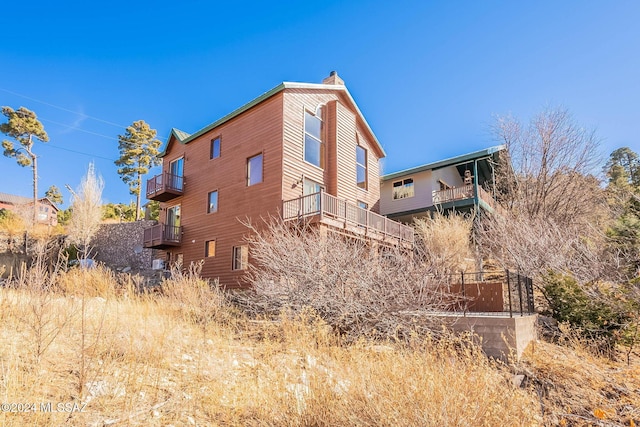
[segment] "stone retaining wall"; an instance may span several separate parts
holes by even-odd
[[[92,242],[93,252],[93,257],[96,261],[101,262],[113,269],[123,269],[128,267],[134,272],[139,272],[150,271],[154,257],[154,250],[143,248],[143,237],[144,229],[156,224],[156,221],[144,220],[140,220],[142,221],[106,224],[101,225]]]

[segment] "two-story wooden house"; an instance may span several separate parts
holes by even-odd
[[[501,208],[487,189],[494,187],[496,168],[499,164],[499,157],[506,152],[506,146],[500,145],[393,173],[384,175],[381,180],[380,212],[384,215],[402,222],[411,223],[413,218],[431,214],[434,210],[465,212],[483,210],[491,213]]]
[[[5,209],[13,212],[30,221],[33,219],[33,199],[28,197],[14,195],[6,193],[0,193],[0,209]],[[36,220],[38,224],[42,224],[51,226],[55,226],[58,224],[57,215],[59,208],[52,201],[45,197],[38,200]]]
[[[146,198],[161,201],[160,224],[145,231],[144,246],[163,250],[169,262],[179,260],[185,265],[203,259],[202,277],[218,278],[225,287],[240,285],[249,261],[249,250],[243,238],[249,230],[241,222],[249,218],[256,220],[269,215],[278,216],[286,221],[303,219],[335,231],[392,244],[411,244],[414,235],[410,228],[379,215],[380,184],[379,161],[385,154],[379,142],[341,79],[334,71],[320,84],[285,82],[193,134],[173,130],[161,155],[163,159],[163,173],[147,181]]]

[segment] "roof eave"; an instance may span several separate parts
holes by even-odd
[[[385,181],[408,175],[436,169],[482,158],[506,149],[506,145],[499,145],[454,157],[426,164],[411,168],[388,174],[382,176],[380,181]]]
[[[385,157],[386,153],[351,95],[344,85],[321,84],[289,82],[284,82],[266,92],[235,110],[191,135],[186,138],[182,139],[172,130],[164,149],[158,156],[162,158],[165,154],[172,136],[175,136],[176,140],[183,144],[187,144],[193,140],[234,118],[282,91],[286,89],[303,89],[326,90],[339,90],[344,93],[355,109],[380,152],[381,157]]]

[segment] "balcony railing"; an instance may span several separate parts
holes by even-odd
[[[462,200],[472,198],[474,198],[474,184],[468,184],[461,187],[448,188],[443,190],[433,191],[433,203],[435,204],[444,203],[457,200]]]
[[[390,238],[396,239],[403,243],[413,244],[414,239],[413,228],[397,222],[358,206],[348,201],[340,199],[323,191],[283,202],[282,216],[284,220],[302,219],[318,215],[321,222],[325,218],[338,221],[346,228],[351,227],[355,232],[373,237]]]
[[[176,175],[166,172],[165,173],[157,175],[147,181],[146,194],[147,199],[159,201],[167,201],[182,195],[183,192],[184,180],[183,176]]]
[[[146,248],[162,248],[170,246],[178,246],[181,244],[182,232],[182,227],[178,226],[173,226],[162,224],[158,224],[144,230],[144,239],[143,246]]]
[[[433,204],[439,204],[467,199],[471,199],[475,197],[474,186],[473,184],[468,184],[463,186],[455,188],[451,188],[437,191],[433,191]],[[501,207],[490,194],[480,186],[478,188],[479,198],[496,211],[501,211]]]

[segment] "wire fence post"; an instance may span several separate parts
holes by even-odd
[[[512,299],[510,281],[510,273],[508,269],[506,269],[507,284],[508,292],[509,314],[511,319],[513,317],[512,304]]]
[[[523,315],[523,307],[522,294],[522,290],[521,277],[519,271],[517,274],[517,282],[519,299],[520,313],[522,317]]]
[[[461,283],[463,298],[463,317],[466,317],[467,309],[467,303],[465,286],[464,277],[464,272],[461,272]]]

